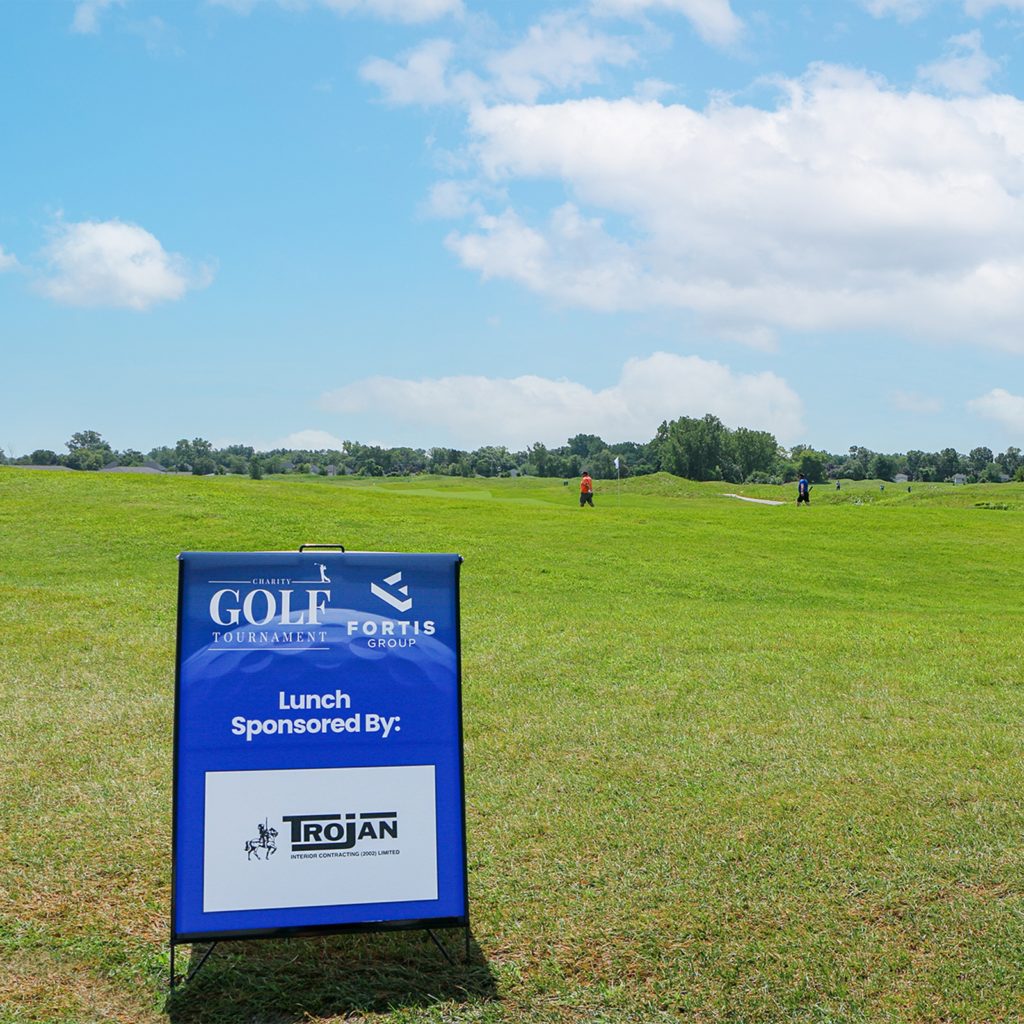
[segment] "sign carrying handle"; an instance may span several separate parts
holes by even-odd
[[[298,549],[301,554],[308,549],[336,549],[343,553],[346,551],[345,547],[341,544],[302,544]]]

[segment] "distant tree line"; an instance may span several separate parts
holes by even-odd
[[[978,447],[963,455],[952,447],[936,452],[879,453],[858,445],[836,455],[802,443],[787,449],[768,431],[726,427],[716,416],[708,414],[700,418],[684,417],[662,423],[651,441],[608,443],[594,434],[578,434],[552,449],[539,442],[517,452],[502,446],[485,446],[472,451],[450,448],[386,448],[346,440],[339,449],[277,449],[257,452],[252,446],[232,445],[217,449],[205,438],[179,439],[174,446],[159,446],[144,454],[134,449],[115,450],[96,430],[73,433],[63,454],[40,448],[19,458],[0,458],[10,465],[59,465],[79,470],[145,466],[162,470],[196,474],[247,474],[257,479],[270,474],[329,474],[380,477],[427,473],[467,477],[495,477],[517,475],[572,478],[587,470],[598,480],[663,471],[694,480],[765,483],[785,483],[805,474],[813,484],[836,478],[892,480],[901,473],[910,481],[951,481],[960,473],[970,482],[1024,481],[1024,454],[1013,446],[996,456],[988,447]]]

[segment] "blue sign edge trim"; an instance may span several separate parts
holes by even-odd
[[[178,570],[172,763],[171,891],[170,899],[169,946],[211,941],[305,937],[346,933],[364,933],[457,927],[470,928],[465,781],[465,772],[462,687],[461,625],[461,597],[460,574],[463,556],[454,554],[455,592],[456,686],[458,717],[458,746],[461,795],[463,870],[463,904],[466,914],[455,917],[421,918],[392,921],[286,926],[272,928],[201,932],[175,932],[177,870],[176,857],[178,822],[178,778],[183,601],[185,565],[183,556],[189,554],[281,554],[289,552],[205,552],[183,551],[177,556]],[[389,554],[393,552],[366,552],[342,551],[341,555],[370,554]]]

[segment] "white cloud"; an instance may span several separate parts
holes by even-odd
[[[923,15],[930,5],[930,0],[861,0],[863,6],[873,17],[878,18],[892,16],[905,23],[915,20]]]
[[[484,277],[509,279],[569,304],[605,311],[642,308],[657,302],[666,282],[646,277],[643,268],[628,245],[616,241],[607,235],[600,220],[584,218],[573,204],[565,204],[554,211],[545,230],[532,229],[511,209],[498,216],[484,215],[478,219],[479,234],[451,233],[446,240],[448,247],[458,255],[464,266],[480,271]]]
[[[492,90],[499,95],[521,101],[532,102],[546,89],[571,90],[600,81],[603,65],[624,66],[636,59],[636,52],[628,43],[595,30],[583,20],[567,13],[555,13],[543,17],[529,29],[525,38],[515,46],[491,57],[486,63],[492,79]]]
[[[96,34],[99,30],[100,15],[108,8],[115,4],[123,4],[126,0],[80,0],[76,5],[71,26],[71,31],[81,34]]]
[[[1024,0],[965,0],[964,9],[967,14],[974,17],[982,17],[993,9],[1005,8],[1011,11],[1024,11]]]
[[[472,215],[480,215],[484,212],[479,197],[479,189],[476,183],[453,180],[444,180],[436,183],[431,187],[427,201],[424,205],[423,212],[428,216],[444,219],[460,219]]]
[[[897,390],[890,393],[890,400],[894,408],[899,411],[908,413],[926,415],[939,413],[943,407],[940,399],[923,395],[916,392]]]
[[[396,61],[379,58],[368,59],[359,70],[362,78],[380,88],[386,101],[398,105],[433,105],[456,102],[470,105],[495,99],[533,102],[543,93],[551,90],[574,91],[600,80],[605,66],[623,66],[635,60],[637,53],[628,43],[597,31],[576,15],[564,12],[544,16],[528,30],[525,38],[510,48],[492,53],[485,59],[483,74],[452,68],[455,46],[449,39],[426,40]]]
[[[636,17],[651,9],[659,9],[679,13],[688,19],[703,40],[715,46],[725,46],[736,42],[743,30],[743,21],[732,11],[729,0],[592,0],[591,9],[594,14],[627,17]]]
[[[354,13],[370,15],[388,20],[410,23],[420,23],[437,19],[451,15],[460,15],[463,11],[463,0],[318,0],[322,5],[343,14]]]
[[[354,14],[380,18],[386,20],[413,24],[427,22],[451,15],[460,16],[464,10],[462,0],[276,0],[278,5],[285,8],[302,10],[310,6],[321,6],[342,15]],[[260,0],[209,0],[213,5],[226,7],[240,14],[249,14]],[[110,0],[95,0],[102,3]]]
[[[13,270],[19,267],[19,262],[13,253],[7,252],[1,244],[0,246],[0,273]]]
[[[118,220],[59,223],[46,253],[50,274],[39,283],[41,290],[56,301],[74,306],[107,306],[144,310],[157,303],[181,298],[191,288],[205,287],[213,277],[209,267],[192,268],[182,256],[165,251],[158,239],[140,226]]]
[[[727,334],[765,338],[768,331],[882,328],[1024,352],[1024,102],[1009,95],[948,99],[919,92],[900,93],[862,72],[817,65],[803,79],[780,82],[781,97],[773,110],[718,99],[704,111],[653,102],[593,99],[538,105],[511,104],[473,108],[469,119],[476,175],[515,194],[517,182],[555,181],[572,197],[543,220],[525,217],[514,204],[479,216],[474,230],[451,233],[447,243],[465,265],[488,277],[510,279],[560,301],[596,309],[678,308],[694,311]]]
[[[678,91],[678,87],[659,79],[649,78],[637,83],[634,88],[634,97],[642,101],[660,100],[669,95]]]
[[[376,377],[351,383],[322,397],[323,408],[348,415],[372,414],[386,409],[383,429],[395,432],[412,429],[432,442],[476,447],[485,443],[502,443],[518,449],[537,440],[557,445],[579,431],[596,433],[608,440],[649,440],[662,420],[711,412],[730,425],[770,430],[784,440],[793,441],[803,430],[801,401],[785,380],[770,372],[743,375],[718,362],[657,352],[646,358],[629,359],[615,385],[596,391],[578,382],[533,376],[500,379],[477,376],[458,376],[421,380]]]
[[[316,451],[325,450],[341,450],[344,446],[344,441],[328,432],[323,430],[313,429],[304,429],[290,434],[261,450],[283,449]]]
[[[1007,432],[1019,435],[1024,431],[1024,397],[1014,395],[1002,388],[995,388],[986,394],[966,403],[969,411],[983,418],[998,422]]]
[[[365,62],[360,69],[361,78],[379,87],[387,102],[399,105],[430,105],[444,103],[453,98],[453,89],[447,78],[448,67],[454,48],[450,40],[436,39],[424,42],[407,54],[403,62],[394,62],[380,58],[374,58]]]
[[[129,33],[138,36],[143,42],[148,52],[154,56],[172,56],[179,57],[183,55],[184,51],[178,41],[178,32],[158,16],[154,15],[147,18],[128,22],[124,29]]]
[[[945,56],[941,59],[918,68],[918,80],[925,84],[955,95],[979,95],[985,92],[988,81],[1000,68],[1000,62],[986,54],[982,48],[982,39],[980,31],[975,30],[948,40]]]

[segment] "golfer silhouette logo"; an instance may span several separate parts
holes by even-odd
[[[324,583],[330,583],[331,580],[327,573],[325,564],[321,563],[316,563],[320,571],[320,578],[319,582]]]

